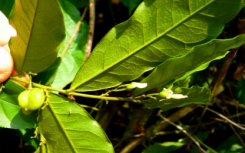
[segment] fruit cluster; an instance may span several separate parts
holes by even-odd
[[[23,113],[27,115],[32,114],[30,113],[40,108],[44,103],[45,99],[45,95],[43,90],[39,88],[33,88],[30,90],[26,90],[21,93],[20,94],[18,97],[18,101],[19,105],[22,109]]]

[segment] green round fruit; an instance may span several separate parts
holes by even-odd
[[[20,94],[18,97],[18,103],[21,108],[27,111],[28,111],[27,106],[28,108],[28,100],[29,92],[31,91],[28,90],[26,90],[21,93]]]
[[[27,105],[28,110],[29,110],[33,111],[39,109],[44,103],[45,99],[45,95],[43,90],[39,88],[34,88],[30,90],[28,98],[28,107]]]
[[[38,88],[32,88],[34,89],[23,91],[18,97],[18,102],[20,107],[21,107],[24,114],[27,115],[31,114],[31,112],[40,108],[43,104],[45,100],[45,95],[43,90]]]

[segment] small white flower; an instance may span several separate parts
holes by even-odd
[[[164,95],[168,95],[166,97],[166,99],[179,99],[188,98],[188,96],[187,95],[177,94],[173,94],[173,91],[169,89],[163,88],[165,89],[163,89],[165,93],[168,93]]]
[[[132,86],[135,88],[145,88],[147,85],[147,83],[142,83],[132,82]]]
[[[188,98],[188,96],[187,95],[177,94],[173,94],[165,98],[169,99],[171,98],[174,99],[179,99]]]
[[[126,89],[127,90],[131,90],[135,88],[145,88],[147,85],[147,83],[141,83],[133,82],[130,84],[125,85]]]

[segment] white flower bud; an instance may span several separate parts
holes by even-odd
[[[128,90],[131,90],[135,88],[145,88],[147,85],[147,83],[142,83],[132,82],[132,83],[126,86],[127,91]]]
[[[171,98],[174,99],[179,99],[188,98],[188,96],[187,95],[177,94],[173,94],[165,98],[169,99]]]
[[[173,94],[173,91],[169,89],[164,88],[162,92],[160,92],[160,96],[164,98],[165,96],[167,100],[168,99],[179,99],[188,98],[188,96],[187,95],[177,94]]]
[[[132,86],[135,88],[145,88],[147,85],[147,83],[142,83],[132,82]]]

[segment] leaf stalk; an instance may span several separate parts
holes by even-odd
[[[76,96],[88,98],[99,99],[103,100],[118,101],[127,101],[137,103],[142,103],[147,101],[149,100],[137,100],[132,97],[122,98],[124,97],[108,97],[95,95],[91,95],[82,93],[78,93],[73,91],[66,90],[54,88],[49,86],[47,86],[40,84],[32,82],[32,86],[46,89],[59,92],[59,93],[63,93],[63,94]],[[14,80],[26,83],[30,83],[31,82],[27,81],[15,76],[11,76],[13,77],[9,77],[13,80]]]

